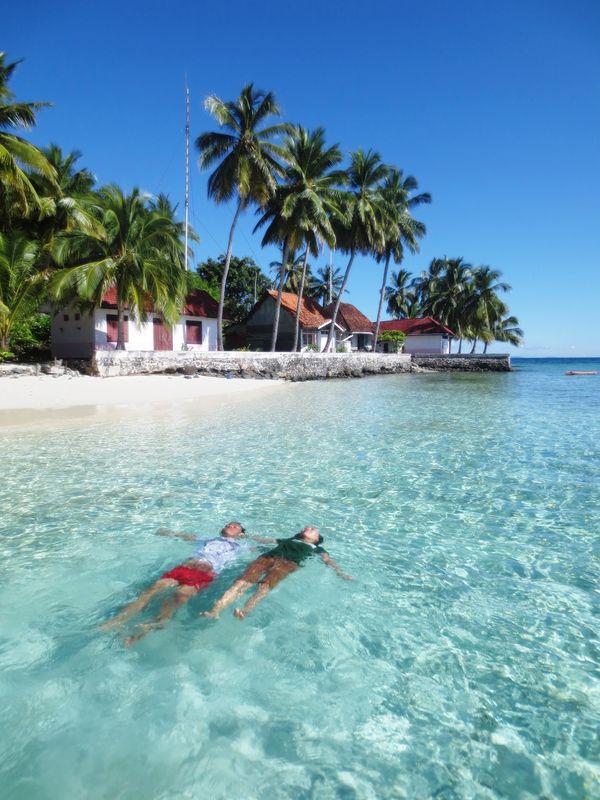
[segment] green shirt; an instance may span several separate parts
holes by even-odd
[[[323,554],[327,552],[324,548],[318,545],[313,545],[293,537],[286,539],[277,539],[277,546],[263,555],[269,557],[279,558],[294,562],[299,565],[308,558],[317,554]]]

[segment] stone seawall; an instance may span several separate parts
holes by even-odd
[[[335,353],[329,354],[303,353],[223,352],[204,353],[191,351],[173,352],[133,352],[97,351],[91,362],[91,373],[103,377],[138,374],[169,373],[216,375],[252,378],[278,378],[295,381],[358,377],[366,375],[407,372],[411,370],[411,355],[396,355],[361,353]]]
[[[510,356],[506,354],[460,354],[438,355],[412,354],[412,364],[417,367],[437,371],[491,372],[502,372],[511,371]]]

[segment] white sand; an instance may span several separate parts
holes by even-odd
[[[84,376],[77,377],[40,375],[41,376],[0,377],[0,411],[47,410],[66,409],[78,407],[104,407],[108,406],[133,407],[150,404],[183,402],[212,397],[216,403],[222,399],[271,390],[284,385],[284,381],[241,379],[231,379],[202,376],[187,379],[180,375],[148,375],[99,378]]]

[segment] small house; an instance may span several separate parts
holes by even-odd
[[[442,355],[451,353],[451,342],[455,335],[450,329],[431,317],[383,321],[380,325],[380,332],[387,331],[401,331],[405,333],[406,339],[403,350],[407,354],[431,354]],[[389,348],[387,342],[378,342],[377,348],[378,352],[388,352]]]
[[[369,351],[373,349],[374,330],[374,326],[372,322],[353,305],[348,303],[340,303],[338,313],[336,318],[336,322],[341,324],[344,330],[342,337],[345,347],[349,351]],[[332,317],[335,306],[335,303],[331,303],[324,310],[325,316]]]
[[[175,325],[167,326],[160,316],[149,307],[146,321],[139,320],[133,312],[126,311],[124,326],[125,349],[129,351],[177,351],[191,349],[212,351],[217,349],[217,323],[218,303],[207,293],[201,290],[194,290],[187,295],[181,317]],[[117,337],[117,314],[116,291],[113,287],[104,296],[101,304],[89,313],[74,307],[66,308],[53,315],[51,329],[51,346],[53,358],[90,358],[94,351],[116,349]]]

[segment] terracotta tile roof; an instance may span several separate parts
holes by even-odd
[[[402,331],[408,335],[431,334],[439,333],[454,337],[456,336],[450,329],[431,317],[383,321],[380,323],[380,330],[395,330]]]
[[[181,314],[209,318],[217,318],[218,312],[218,302],[211,297],[208,293],[202,290],[193,290],[186,296],[186,303]],[[117,295],[115,287],[110,287],[104,295],[100,306],[105,309],[117,309]],[[145,311],[152,312],[154,307],[150,300]],[[229,319],[225,314],[223,319]]]
[[[337,320],[339,322],[351,332],[362,333],[370,333],[374,332],[374,326],[372,322],[353,305],[348,303],[340,303]],[[332,303],[325,308],[325,314],[332,316],[335,304],[336,303]]]
[[[300,323],[303,328],[317,328],[331,320],[324,313],[323,308],[312,298],[303,297],[300,308]],[[288,292],[283,292],[282,297],[282,308],[295,317],[298,301],[298,295]],[[275,290],[267,290],[267,292],[273,299],[277,300],[278,292]]]

